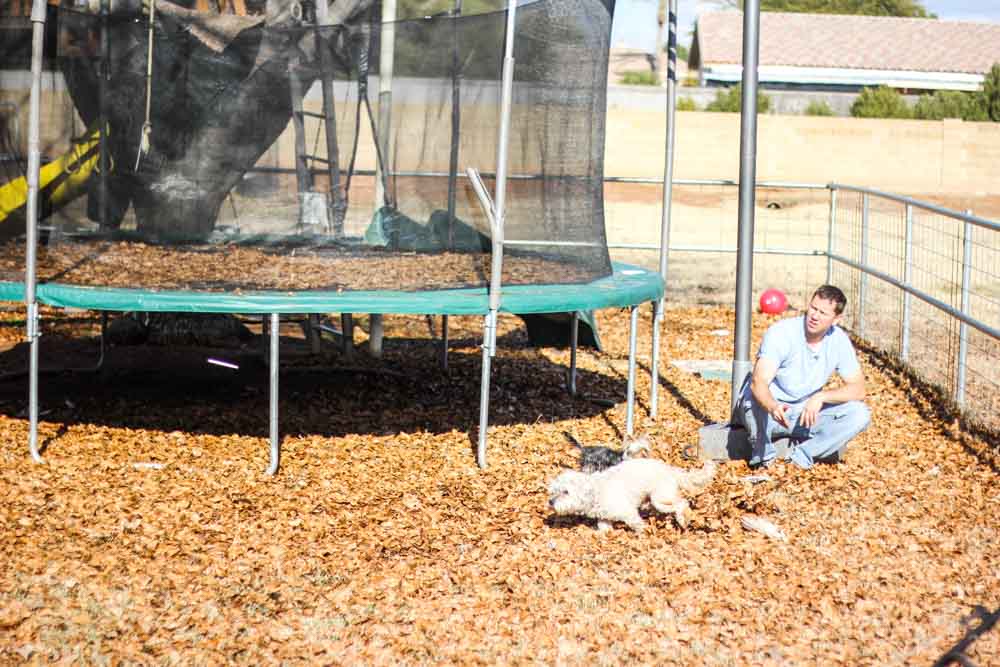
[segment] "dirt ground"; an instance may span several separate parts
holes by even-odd
[[[284,326],[281,403],[282,463],[277,476],[267,478],[267,376],[257,339],[232,348],[114,347],[101,374],[47,373],[41,377],[43,466],[28,458],[24,377],[0,382],[0,493],[0,662],[8,664],[708,664],[930,664],[966,637],[968,658],[980,666],[1000,664],[1000,628],[969,635],[1000,608],[998,442],[963,433],[932,395],[876,355],[862,353],[874,425],[853,442],[844,463],[804,471],[782,466],[754,485],[744,462],[724,464],[709,488],[692,499],[693,519],[686,531],[651,511],[646,532],[596,532],[593,521],[554,517],[547,506],[546,484],[577,459],[564,430],[590,443],[620,443],[624,431],[628,316],[608,310],[598,316],[605,351],[580,353],[579,396],[564,391],[568,351],[530,349],[518,319],[504,317],[494,366],[487,469],[477,469],[474,457],[478,408],[480,320],[452,317],[450,371],[442,371],[424,318],[388,317],[384,359],[367,356],[362,325],[353,359],[344,359],[333,345],[320,360],[307,355],[296,324]],[[649,307],[640,314],[637,430],[653,440],[653,456],[686,468],[698,465],[681,457],[681,446],[697,441],[697,428],[727,415],[729,384],[681,372],[669,360],[730,358],[732,312],[715,306],[669,309],[656,419],[649,417]],[[98,350],[93,337],[98,321],[93,313],[46,313],[45,365],[92,363]],[[12,370],[24,362],[22,313],[2,314],[0,366]],[[740,527],[747,514],[770,519],[788,535],[782,542]],[[204,363],[209,356],[238,362],[239,371]],[[756,316],[754,346],[771,318]]]

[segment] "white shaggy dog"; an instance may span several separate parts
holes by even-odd
[[[653,508],[663,513],[673,513],[679,526],[687,527],[689,505],[682,492],[696,492],[709,484],[716,471],[716,464],[712,461],[706,462],[702,469],[690,471],[667,465],[657,459],[638,458],[626,460],[601,472],[589,473],[570,471],[563,472],[549,484],[550,507],[559,515],[581,515],[598,520],[598,528],[603,531],[609,529],[611,521],[621,521],[637,532],[644,530],[645,524],[637,510],[648,499]]]

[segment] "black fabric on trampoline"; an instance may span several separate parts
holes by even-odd
[[[506,11],[466,16],[437,15],[382,24],[378,1],[340,0],[329,7],[336,24],[317,29],[313,4],[278,0],[247,16],[199,13],[185,5],[157,0],[153,33],[137,2],[114,3],[110,16],[50,7],[46,52],[54,83],[43,87],[42,148],[48,176],[42,177],[38,280],[76,285],[179,290],[382,290],[407,291],[485,286],[489,279],[489,225],[464,171],[477,167],[491,191],[496,167]],[[611,274],[603,218],[603,165],[608,48],[614,3],[610,0],[542,0],[522,3],[517,12],[505,238],[520,242],[505,248],[504,284],[584,283]],[[5,170],[0,179],[0,280],[23,281],[24,208]],[[8,20],[0,60],[27,69],[30,25],[26,18],[22,29]],[[0,78],[0,98],[26,98],[27,77]],[[24,103],[19,140],[26,138],[27,107]],[[382,49],[383,35],[392,36],[391,48]]]

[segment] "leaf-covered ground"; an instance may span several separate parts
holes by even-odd
[[[451,318],[450,372],[443,372],[424,318],[389,317],[385,358],[309,358],[294,324],[286,324],[281,399],[283,454],[279,475],[266,478],[268,394],[258,340],[239,350],[116,346],[102,374],[45,374],[41,380],[45,466],[28,458],[25,378],[0,382],[0,662],[46,664],[512,664],[930,664],[976,626],[975,608],[1000,609],[1000,485],[996,445],[961,433],[925,390],[875,356],[864,354],[874,424],[852,444],[845,463],[804,472],[787,466],[768,472],[772,479],[752,486],[745,463],[725,464],[708,490],[693,499],[694,517],[687,531],[652,513],[644,535],[619,528],[601,535],[591,522],[551,516],[544,487],[576,457],[564,430],[592,443],[620,443],[624,427],[628,316],[620,311],[599,314],[604,353],[581,352],[578,398],[564,390],[568,351],[528,349],[519,320],[504,318],[494,370],[487,469],[478,469],[474,458],[479,389],[479,318]],[[668,310],[657,419],[648,418],[650,313],[641,316],[638,431],[650,434],[654,456],[688,468],[680,448],[696,441],[698,427],[728,415],[729,383],[690,375],[666,363],[671,359],[726,359],[732,356],[732,312],[719,307]],[[82,364],[96,356],[94,315],[46,313],[45,364]],[[23,314],[4,313],[0,336],[11,347],[0,359],[8,371],[24,361]],[[1000,627],[972,642],[967,655],[979,665],[1000,664]],[[770,519],[789,536],[786,543],[740,527],[749,513]],[[238,362],[239,371],[206,364],[207,355]],[[754,346],[770,319],[757,315]]]

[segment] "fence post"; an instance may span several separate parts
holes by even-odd
[[[834,240],[834,232],[836,220],[837,192],[835,188],[830,187],[830,209],[828,227],[827,252],[827,269],[826,284],[832,284]]]
[[[862,233],[860,253],[860,262],[863,268],[867,270],[868,251],[870,224],[870,197],[868,193],[862,194]],[[858,335],[863,339],[865,338],[865,304],[867,293],[867,288],[868,276],[867,272],[862,271],[860,276],[859,297]]]
[[[904,252],[904,277],[903,282],[906,287],[911,287],[913,260],[912,256],[913,226],[913,214],[912,205],[907,203],[905,207],[905,229]],[[909,362],[911,312],[911,293],[903,290],[903,312],[900,357],[905,362]]]
[[[965,221],[963,231],[963,257],[961,291],[961,312],[965,315],[969,315],[970,287],[972,255],[972,223]],[[959,329],[959,341],[957,377],[955,393],[955,400],[960,407],[964,407],[965,399],[965,390],[967,369],[968,325],[961,321]],[[971,215],[971,211],[966,211],[967,215]]]

